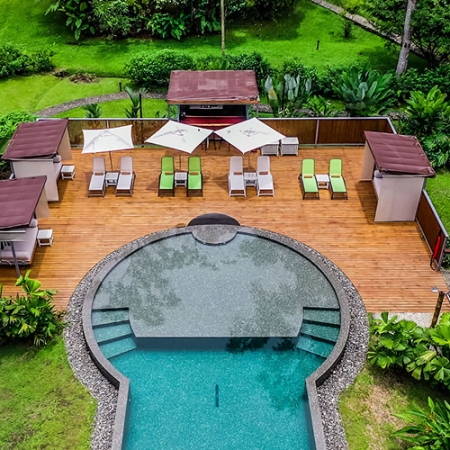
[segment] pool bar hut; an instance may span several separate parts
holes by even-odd
[[[426,182],[426,178],[435,176],[435,172],[416,137],[387,133],[365,131],[366,140],[361,178],[362,181],[371,181],[378,199],[374,222],[405,221],[411,221],[415,220],[421,194]]]
[[[45,175],[47,178],[45,185],[45,190],[48,201],[59,201],[59,195],[57,183],[59,179],[63,161],[72,159],[71,148],[67,127],[68,125],[68,119],[54,119],[23,123],[19,125],[8,145],[2,157],[3,160],[11,163],[11,170],[15,178],[21,178],[41,176]]]
[[[170,82],[167,97],[167,104],[177,106],[177,120],[190,125],[204,127],[214,130],[226,127],[245,120],[249,118],[249,107],[260,103],[255,73],[251,70],[222,70],[200,71],[184,71],[180,70],[171,72]]]

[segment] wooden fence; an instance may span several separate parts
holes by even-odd
[[[423,189],[416,216],[416,220],[420,227],[431,252],[430,265],[437,270],[440,270],[443,260],[448,239],[448,234],[437,213],[428,195]]]
[[[273,128],[286,136],[299,138],[300,145],[365,145],[364,131],[372,131],[394,133],[396,132],[389,118],[381,117],[379,118],[302,118],[270,119],[260,119]],[[109,128],[133,124],[133,142],[137,145],[143,145],[145,140],[165,124],[168,119],[69,119],[68,127],[70,140],[73,146],[83,146],[83,129],[94,129]]]

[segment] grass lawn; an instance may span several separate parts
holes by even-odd
[[[272,65],[278,66],[284,58],[297,57],[307,65],[323,69],[329,66],[346,65],[356,62],[366,62],[378,69],[396,68],[397,55],[389,52],[384,48],[383,39],[356,26],[353,27],[352,38],[343,39],[343,25],[340,17],[305,0],[302,0],[296,13],[276,22],[235,24],[226,27],[226,47],[228,52],[232,54],[257,51],[264,55]],[[123,76],[124,64],[137,54],[162,50],[169,48],[187,53],[194,57],[209,55],[221,55],[220,34],[212,36],[188,38],[182,41],[165,41],[153,39],[132,39],[112,40],[104,38],[84,39],[79,44],[75,43],[71,33],[62,26],[64,18],[53,14],[43,15],[53,0],[44,0],[29,2],[18,0],[10,0],[6,2],[0,2],[0,42],[9,42],[23,45],[28,51],[51,47],[55,51],[54,61],[57,67],[75,71],[91,72],[101,76]],[[413,56],[410,62],[411,66],[422,65],[419,59]],[[317,41],[321,44],[317,51]]]
[[[450,173],[447,171],[439,170],[436,177],[427,179],[426,190],[445,227],[448,232],[450,231]]]
[[[408,448],[403,442],[392,437],[390,433],[406,425],[401,420],[393,416],[394,413],[400,413],[416,405],[425,410],[427,406],[427,397],[442,399],[443,395],[442,391],[434,390],[425,383],[419,383],[411,377],[394,371],[384,371],[367,363],[366,367],[357,378],[354,384],[347,389],[341,396],[339,405],[348,442],[349,450],[396,450]]]
[[[21,344],[3,346],[0,353],[0,417],[0,449],[5,450],[46,449],[68,450],[89,449],[96,403],[85,389],[74,376],[67,360],[62,338],[58,337],[46,347],[38,349]]]

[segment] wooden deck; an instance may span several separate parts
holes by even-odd
[[[152,232],[186,224],[200,214],[216,212],[229,215],[237,219],[242,225],[261,228],[287,235],[312,247],[326,256],[341,268],[360,292],[368,311],[430,312],[434,310],[437,294],[430,291],[433,286],[447,290],[441,273],[432,271],[429,266],[429,251],[415,223],[397,223],[377,224],[373,223],[376,201],[371,182],[359,182],[363,152],[362,147],[302,148],[298,156],[271,157],[271,169],[275,184],[275,197],[257,197],[255,188],[247,188],[247,198],[228,196],[227,177],[230,156],[239,154],[224,143],[220,149],[196,150],[196,154],[201,155],[204,175],[204,198],[186,198],[186,188],[176,187],[176,197],[159,199],[157,192],[160,158],[164,155],[174,155],[178,167],[178,153],[170,150],[136,149],[131,152],[114,152],[112,156],[117,169],[120,155],[132,155],[137,177],[133,197],[116,197],[114,187],[107,188],[106,197],[86,197],[92,166],[92,155],[81,155],[81,149],[73,149],[73,162],[76,166],[75,180],[59,180],[61,201],[50,204],[51,217],[40,220],[40,228],[52,228],[54,232],[54,244],[50,247],[38,247],[33,264],[31,276],[41,281],[44,287],[58,290],[55,300],[57,308],[65,308],[74,289],[88,270],[106,255],[129,241]],[[341,157],[350,200],[331,200],[328,190],[320,190],[320,200],[302,200],[298,177],[303,156],[316,159],[316,173],[327,173],[329,158]],[[18,292],[14,285],[16,278],[14,267],[0,266],[0,283],[4,284],[3,294],[11,294]],[[250,164],[254,171],[257,153],[250,153]],[[181,153],[182,169],[187,168],[187,155]],[[247,171],[248,156],[244,155],[244,167]],[[108,168],[110,158],[105,155]]]

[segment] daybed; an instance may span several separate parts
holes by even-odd
[[[28,265],[32,263],[37,245],[37,237],[39,229],[37,225],[37,221],[31,222],[30,227],[22,229],[12,229],[11,232],[17,232],[17,238],[13,238],[21,240],[14,240],[14,248],[18,265]],[[14,258],[10,241],[0,241],[0,264],[14,265]],[[23,233],[19,232],[23,230]]]

